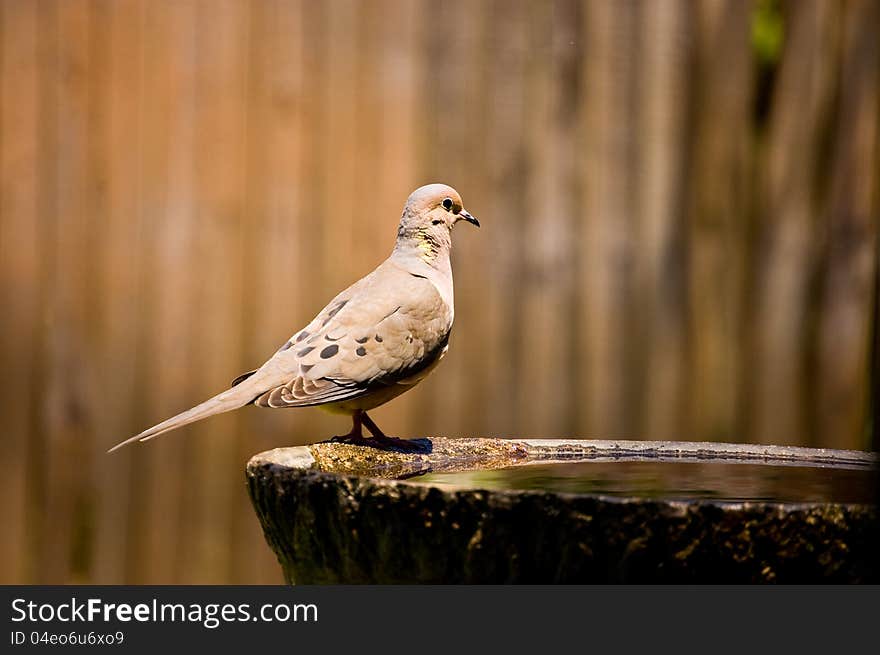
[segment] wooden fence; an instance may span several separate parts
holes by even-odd
[[[0,7],[0,331],[2,436],[0,582],[277,583],[281,578],[246,499],[243,470],[249,455],[271,447],[321,440],[347,429],[346,420],[313,411],[272,412],[248,408],[108,457],[108,446],[222,389],[236,375],[261,363],[338,290],[372,268],[390,251],[401,206],[410,190],[432,180],[455,185],[484,228],[459,227],[455,235],[457,322],[449,356],[429,381],[374,415],[388,433],[747,441],[852,448],[868,447],[871,330],[877,291],[880,14],[876,0],[772,2],[718,1],[340,0],[1,0]]]

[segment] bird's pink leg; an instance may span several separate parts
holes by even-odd
[[[369,446],[373,445],[372,440],[364,437],[362,431],[362,417],[366,414],[361,410],[356,410],[352,415],[353,426],[351,431],[345,435],[335,436],[331,439],[331,443],[342,443],[354,445],[365,445]]]

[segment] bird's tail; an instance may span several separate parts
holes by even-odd
[[[225,391],[188,410],[166,420],[114,446],[107,452],[112,452],[128,444],[138,441],[147,441],[167,432],[197,421],[244,406],[253,400],[254,396],[249,393],[245,385],[239,385]]]

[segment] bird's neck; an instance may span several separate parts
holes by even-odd
[[[448,260],[451,247],[451,234],[448,228],[428,226],[410,227],[402,224],[398,230],[398,235],[394,251],[403,251],[408,254],[413,253],[417,255],[428,264],[432,264],[436,261]]]
[[[453,282],[450,255],[451,250],[448,232],[446,240],[425,238],[425,233],[413,235],[410,239],[405,235],[399,237],[394,249],[393,256],[410,274],[426,278],[432,282],[450,309],[453,307]]]

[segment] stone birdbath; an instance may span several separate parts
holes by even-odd
[[[879,462],[875,454],[855,451],[693,442],[465,439],[419,439],[425,453],[414,454],[333,443],[275,449],[254,456],[247,465],[247,482],[254,508],[288,583],[318,584],[373,583],[734,583],[879,582],[876,486]]]

